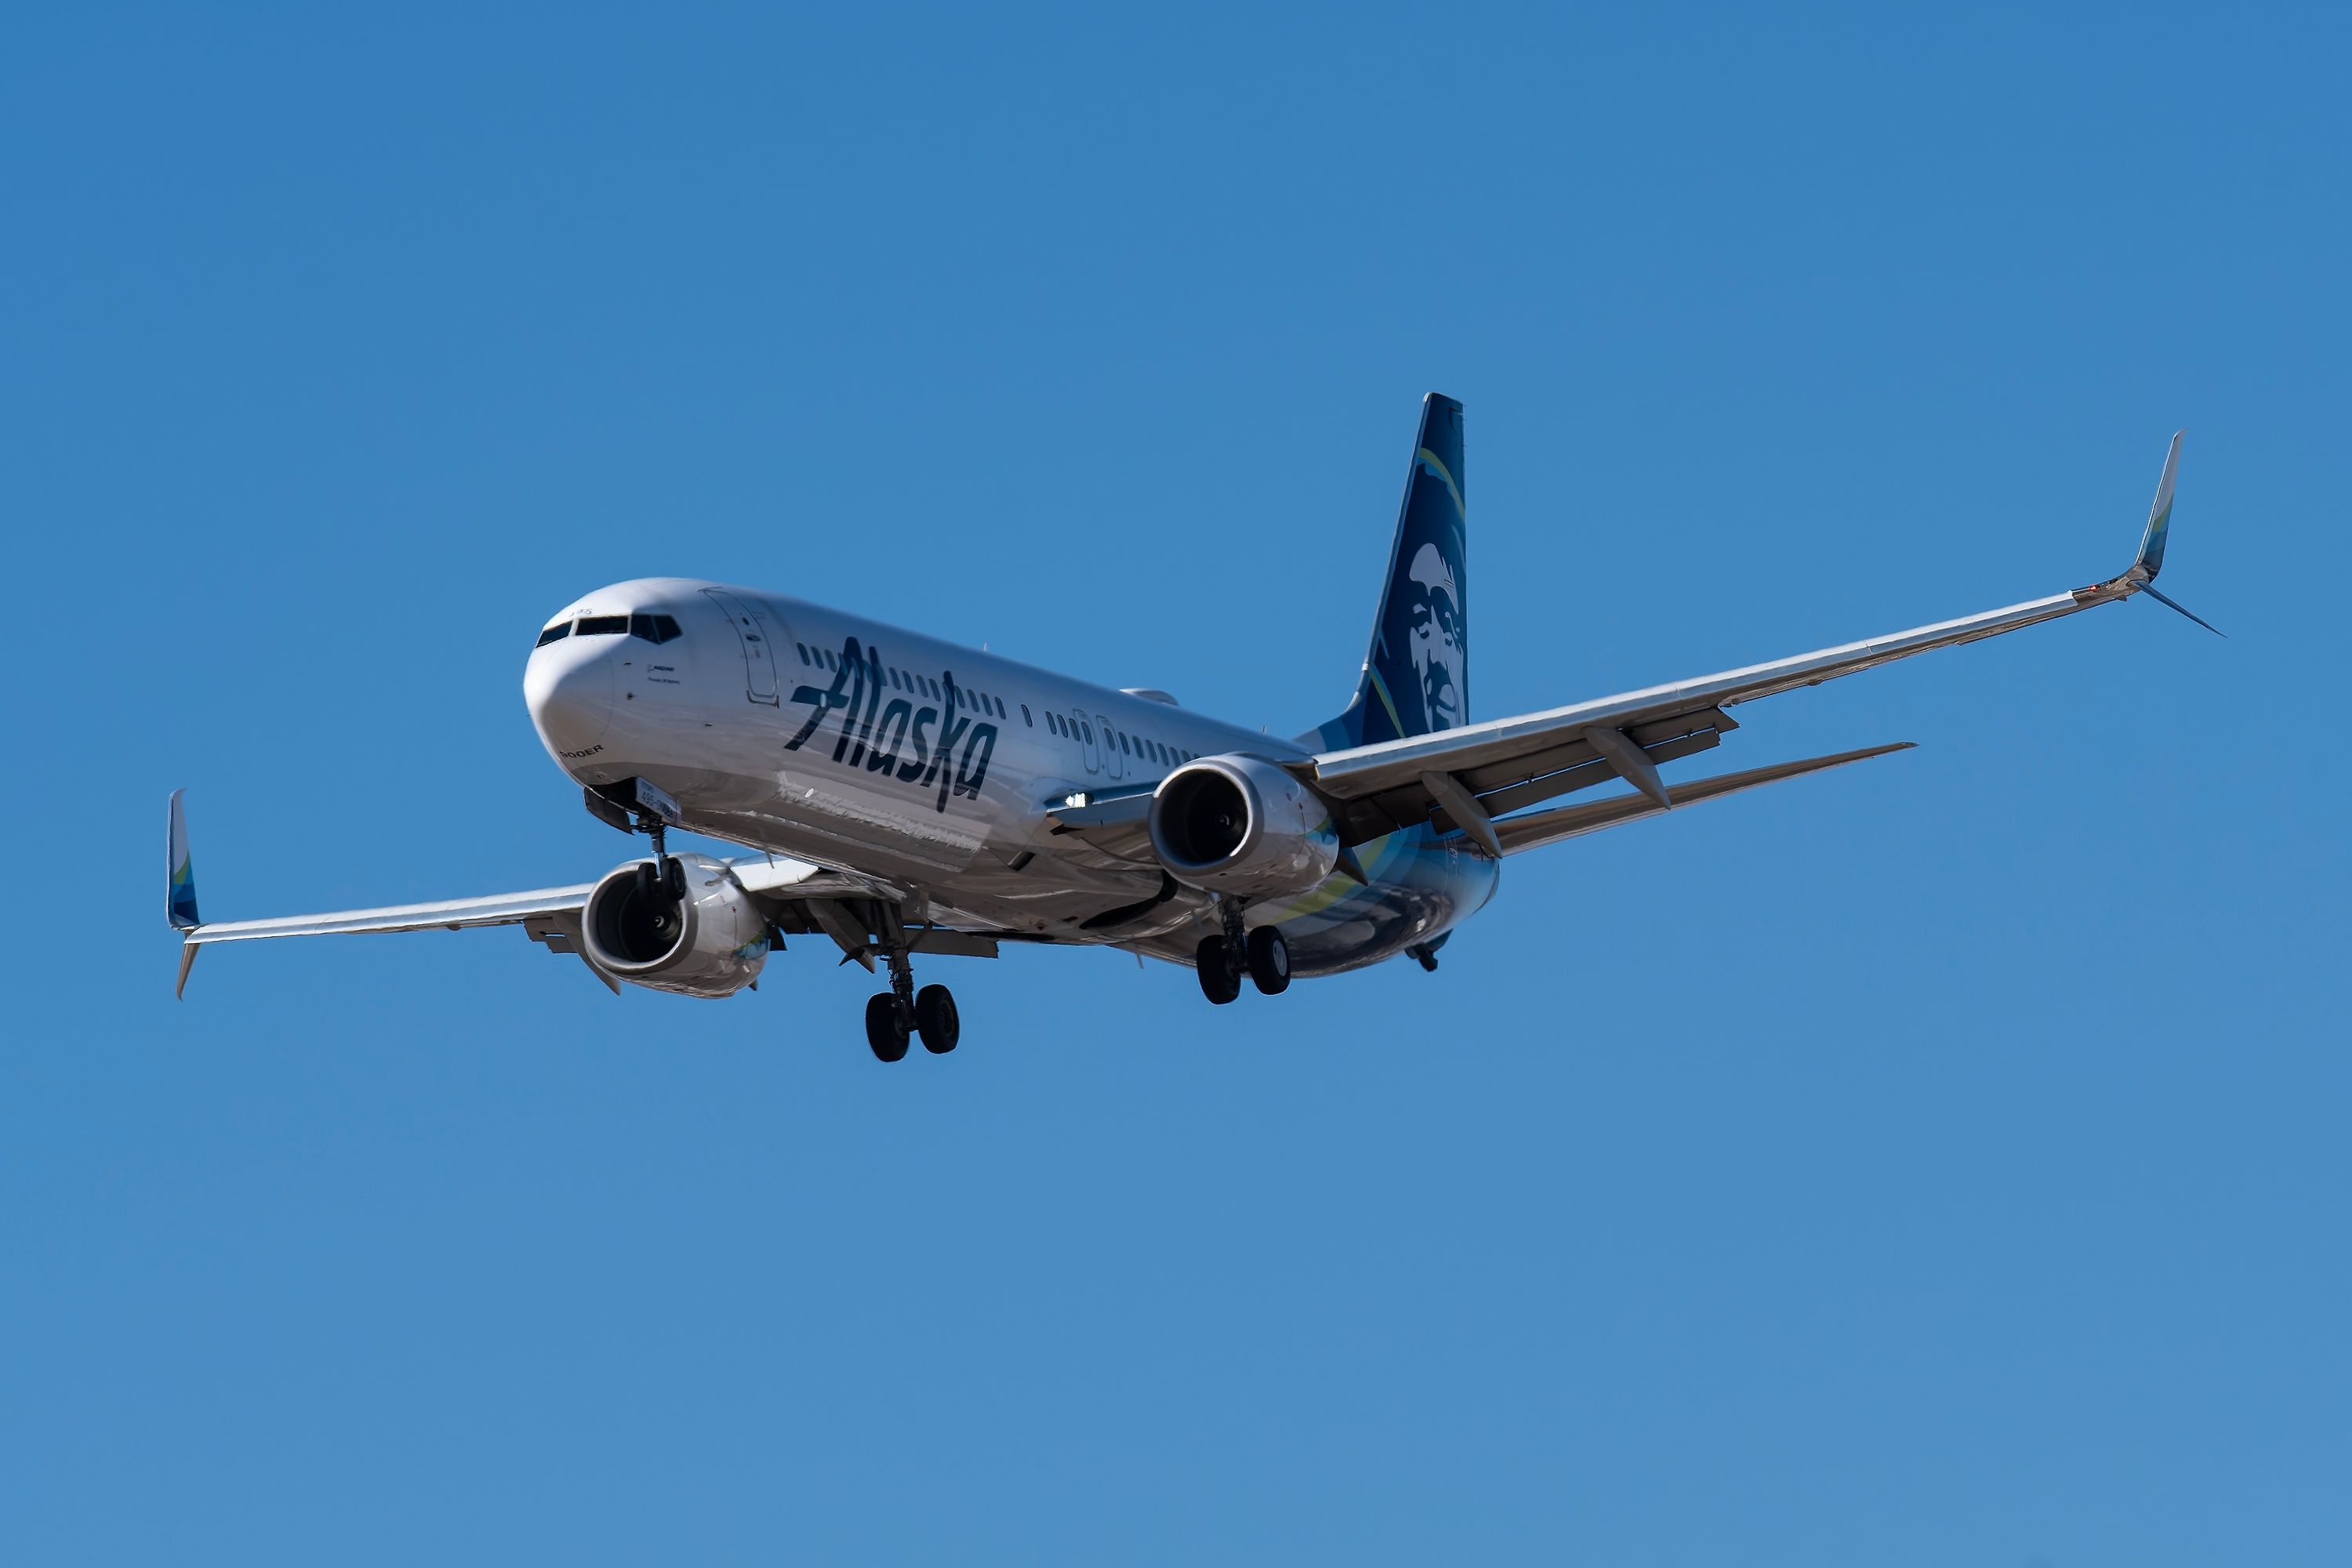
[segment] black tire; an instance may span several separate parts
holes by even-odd
[[[1250,931],[1246,939],[1247,966],[1252,980],[1261,994],[1271,995],[1286,991],[1290,982],[1290,963],[1286,942],[1277,929],[1272,926],[1263,926]]]
[[[877,1059],[888,1063],[900,1061],[908,1055],[909,1038],[908,1023],[894,994],[884,992],[870,998],[866,1010],[866,1026],[869,1046]]]
[[[666,857],[663,862],[663,889],[672,901],[682,901],[687,892],[686,879],[681,860],[675,857]]]
[[[656,887],[656,871],[651,861],[638,863],[634,873],[634,890],[640,902],[652,903]]]
[[[945,1054],[955,1049],[960,1038],[960,1019],[956,1005],[948,987],[933,984],[918,992],[915,1005],[915,1025],[926,1049],[935,1055]]]
[[[1234,1002],[1240,994],[1240,975],[1229,954],[1227,944],[1222,936],[1211,936],[1202,940],[1196,949],[1196,967],[1199,982],[1204,996],[1213,1004],[1222,1005]]]

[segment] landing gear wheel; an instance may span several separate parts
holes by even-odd
[[[945,1054],[955,1049],[960,1037],[960,1021],[957,1008],[950,993],[944,985],[934,984],[924,987],[916,997],[914,1012],[915,1025],[926,1049],[934,1054]]]
[[[1219,935],[1202,939],[1196,949],[1196,969],[1201,988],[1207,1000],[1215,1005],[1228,1005],[1238,997],[1240,990],[1240,975],[1225,939]]]
[[[683,900],[687,890],[682,862],[677,858],[665,856],[655,861],[639,862],[634,873],[635,892],[641,900],[650,903],[659,900],[674,905]]]
[[[1285,991],[1290,982],[1290,963],[1286,942],[1276,927],[1262,926],[1249,932],[1246,944],[1247,965],[1250,975],[1257,989],[1264,994],[1272,995]]]
[[[883,992],[870,998],[866,1010],[866,1028],[870,1047],[877,1059],[887,1063],[898,1062],[908,1055],[909,1037],[908,1020],[894,994]]]

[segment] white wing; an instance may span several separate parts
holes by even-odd
[[[1682,799],[1658,777],[1657,763],[1714,747],[1737,724],[1726,709],[1862,671],[1898,659],[2011,632],[2146,592],[2176,609],[2149,585],[2161,564],[2181,441],[2174,436],[2138,555],[2125,574],[2103,583],[1971,616],[1748,667],[1528,714],[1314,756],[1287,765],[1330,804],[1343,839],[1353,845],[1425,820],[1462,828],[1496,854],[1510,847],[1507,814],[1555,796],[1620,778],[1636,786],[1655,810]]]

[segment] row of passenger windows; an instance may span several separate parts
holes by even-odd
[[[1123,733],[1105,725],[1104,743],[1117,745],[1122,753],[1171,767],[1195,759],[1199,754],[1149,738]],[[946,690],[938,680],[885,665],[884,673],[893,689],[946,702]],[[1090,746],[1097,743],[1094,725],[1082,719],[1073,719],[1047,709],[1043,715],[1050,732]],[[1010,719],[1005,703],[992,694],[960,686],[954,689],[961,703],[1002,719]],[[833,651],[795,642],[795,650],[803,665],[839,674],[843,661]],[[1036,721],[1026,703],[1020,705],[1025,725],[1034,728]]]
[[[1117,745],[1122,753],[1171,766],[1194,760],[1198,754],[1156,740],[1120,732],[1105,724],[1105,741]],[[1049,731],[1090,746],[1097,743],[1094,725],[1081,719],[1075,721],[1048,710],[1045,715]]]
[[[945,702],[949,700],[946,689],[936,679],[886,666],[883,671],[892,689]],[[1009,717],[1004,704],[992,695],[968,687],[954,687],[956,704],[1002,719]],[[839,673],[842,662],[838,656],[822,647],[813,648],[797,642],[793,645],[803,664]]]
[[[560,622],[545,628],[537,639],[536,647],[542,647],[575,633],[580,636],[628,635],[659,645],[683,636],[678,622],[667,614],[582,616],[575,622]]]

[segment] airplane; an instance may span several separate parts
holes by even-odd
[[[1911,748],[1911,742],[1876,745],[1668,784],[1661,766],[1718,746],[1744,703],[2145,595],[2215,631],[2153,586],[2164,561],[2181,438],[2173,436],[2136,559],[2121,575],[2047,597],[1797,657],[1492,721],[1468,718],[1463,405],[1433,392],[1424,398],[1371,636],[1353,699],[1337,717],[1290,740],[1195,712],[1153,688],[1111,689],[814,603],[699,579],[643,578],[596,588],[543,624],[524,669],[522,694],[541,742],[596,817],[650,848],[591,882],[530,891],[292,918],[205,923],[199,914],[181,790],[169,797],[167,913],[182,938],[178,994],[205,946],[284,937],[515,925],[553,952],[576,954],[599,982],[713,999],[756,988],[767,958],[793,936],[817,937],[888,982],[866,1007],[866,1043],[882,1062],[957,1047],[961,1016],[946,985],[914,986],[914,959],[996,956],[1003,943],[1107,946],[1192,968],[1210,1004],[1233,1004],[1246,980],[1262,994],[1404,955],[1434,972],[1440,946],[1494,896],[1504,858],[1616,826]],[[732,858],[667,851],[674,828],[745,847]],[[1545,803],[1613,783],[1624,791],[1572,805]]]

